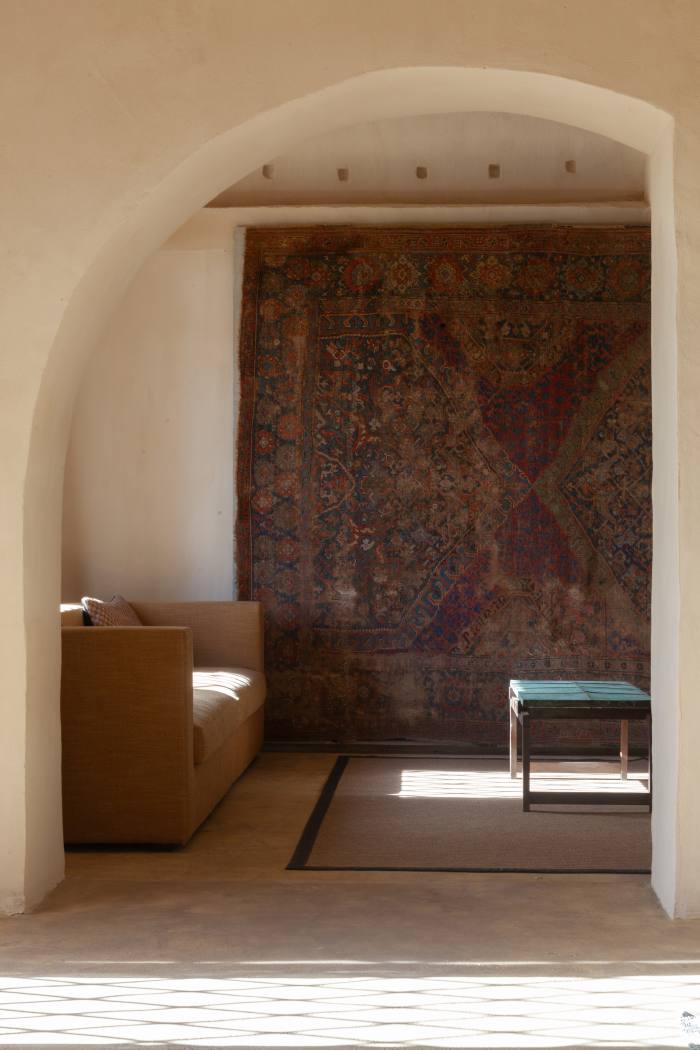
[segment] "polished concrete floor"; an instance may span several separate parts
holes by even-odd
[[[670,922],[664,917],[644,876],[558,876],[288,871],[284,870],[335,755],[264,754],[237,784],[186,848],[171,852],[71,852],[65,882],[35,914],[0,921],[0,1046],[287,1046],[593,1047],[686,1046],[678,1022],[683,1009],[700,1011],[700,922]]]

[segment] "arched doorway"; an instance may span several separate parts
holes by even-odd
[[[558,121],[612,137],[647,154],[654,229],[653,353],[656,478],[654,495],[655,569],[652,679],[654,692],[665,699],[664,719],[655,736],[656,789],[654,886],[668,910],[672,910],[675,890],[676,723],[677,523],[675,408],[675,285],[671,139],[672,119],[648,103],[576,81],[548,75],[507,70],[448,67],[423,67],[386,70],[355,77],[265,112],[202,144],[144,195],[136,198],[125,222],[105,233],[75,284],[46,361],[38,394],[31,408],[32,424],[23,489],[22,558],[24,613],[16,679],[26,697],[26,718],[18,716],[17,739],[25,740],[26,756],[15,749],[15,761],[8,766],[19,799],[25,782],[24,805],[15,814],[9,833],[16,846],[6,882],[5,910],[20,910],[36,901],[62,877],[62,846],[60,830],[60,733],[58,717],[59,642],[55,611],[59,592],[62,473],[73,398],[88,353],[133,274],[148,255],[195,210],[235,180],[301,139],[370,119],[472,110],[516,113]]]

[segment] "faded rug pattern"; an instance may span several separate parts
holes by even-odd
[[[650,251],[647,229],[521,228],[424,229],[362,228],[264,229],[248,231],[242,312],[237,554],[240,596],[264,602],[269,686],[267,737],[290,740],[389,740],[458,741],[485,748],[506,743],[508,678],[622,678],[648,689],[651,546]],[[556,722],[541,729],[540,741],[564,743],[611,737],[618,727]]]

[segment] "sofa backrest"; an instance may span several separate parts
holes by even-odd
[[[83,610],[81,604],[67,603],[60,605],[61,627],[80,627],[84,625]]]

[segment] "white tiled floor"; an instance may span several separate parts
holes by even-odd
[[[148,1045],[158,1041],[187,1046],[274,1047],[397,1046],[562,1048],[566,1047],[683,1046],[677,1019],[686,1005],[700,997],[700,976],[694,973],[588,977],[543,977],[526,966],[522,972],[505,975],[476,973],[430,977],[302,976],[292,971],[262,979],[238,978],[146,979],[113,977],[95,985],[90,979],[14,981],[0,1009],[0,1045]]]

